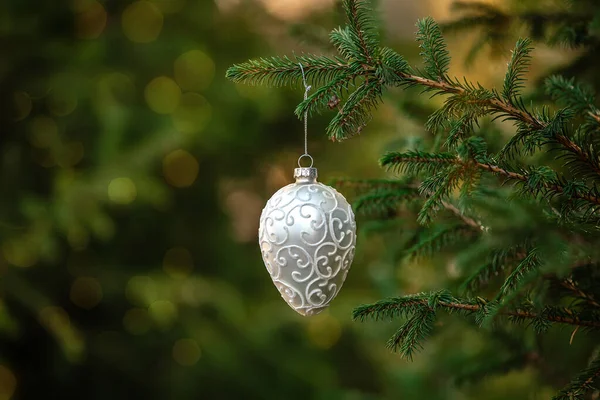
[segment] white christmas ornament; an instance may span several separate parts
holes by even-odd
[[[317,168],[296,168],[294,175],[296,182],[280,189],[268,201],[260,216],[259,241],[264,263],[274,283],[284,300],[296,311],[305,316],[317,314],[325,309],[339,292],[345,280],[354,256],[356,240],[356,223],[351,207],[344,197],[333,188],[317,182]]]
[[[304,113],[305,151],[298,161],[299,168],[294,171],[295,182],[280,189],[268,201],[260,216],[259,241],[263,260],[273,282],[289,306],[299,313],[306,316],[318,314],[326,308],[339,292],[345,280],[354,256],[356,240],[356,227],[355,218],[351,207],[344,197],[333,188],[317,182],[317,169],[313,167],[312,159],[307,150],[307,117]],[[305,101],[310,88],[306,83],[302,65],[300,64],[305,90],[304,97]],[[301,167],[300,161],[303,157],[308,157],[311,161],[310,167]]]

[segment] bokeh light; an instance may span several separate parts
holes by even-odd
[[[63,308],[55,306],[47,306],[40,310],[39,315],[40,322],[44,325],[47,329],[55,331],[59,331],[70,327],[70,320],[69,316]]]
[[[93,308],[99,304],[103,297],[102,288],[98,280],[91,277],[79,277],[72,284],[70,292],[70,300],[76,305],[81,308],[88,310]]]
[[[154,41],[159,35],[163,26],[163,16],[160,10],[151,2],[144,0],[140,0],[129,5],[122,13],[122,28],[126,37],[133,42],[140,43],[148,43]]]
[[[57,165],[63,168],[68,168],[72,167],[76,165],[83,159],[84,153],[84,148],[82,143],[78,141],[74,141],[62,145],[58,150],[55,156]]]
[[[96,92],[93,99],[97,112],[103,116],[108,113],[114,110],[116,106],[122,106],[131,102],[136,97],[136,91],[132,79],[123,73],[115,72],[101,75],[97,78],[96,85]]]
[[[77,106],[78,102],[77,96],[73,90],[62,82],[59,84],[55,84],[46,100],[48,110],[55,116],[62,117],[71,114]]]
[[[177,314],[178,314],[176,306],[170,301],[166,300],[159,300],[152,303],[148,309],[149,313],[152,318],[160,328],[167,329],[174,323],[177,318]]]
[[[206,99],[202,95],[195,93],[189,92],[183,94],[179,105],[172,115],[173,123],[176,129],[181,132],[190,134],[202,131],[206,126],[210,120],[212,113],[212,108]]]
[[[183,90],[192,91],[200,91],[206,89],[210,84],[214,77],[215,71],[215,66],[213,60],[203,52],[199,50],[192,50],[183,54],[176,59],[174,63],[174,76],[176,81]]]
[[[155,112],[161,114],[169,114],[176,110],[179,105],[181,97],[181,89],[173,79],[165,76],[161,76],[154,79],[146,86],[144,94],[148,106]]]
[[[126,296],[132,304],[140,306],[148,306],[158,299],[158,292],[156,282],[148,276],[135,276],[130,278],[126,286]]]
[[[149,0],[154,4],[164,13],[176,13],[182,10],[186,3],[186,0]]]
[[[195,157],[185,150],[179,149],[166,155],[163,161],[163,175],[168,183],[175,187],[182,188],[191,186],[196,179],[199,171],[199,164]]]
[[[84,250],[88,245],[90,240],[90,236],[89,232],[85,227],[78,223],[72,223],[67,229],[67,240],[72,249],[79,250]]]
[[[341,325],[337,319],[327,313],[322,313],[311,318],[307,326],[307,335],[311,342],[317,347],[323,349],[328,349],[337,343],[341,335]]]
[[[26,118],[31,112],[33,106],[32,104],[32,100],[28,93],[24,91],[17,91],[13,93],[14,109],[14,121],[20,121]]]
[[[179,364],[183,366],[192,366],[197,363],[200,358],[201,354],[200,348],[195,340],[186,338],[184,339],[180,339],[176,341],[173,347],[172,354],[175,361]]]
[[[77,37],[83,39],[95,39],[99,37],[105,29],[107,21],[107,14],[102,4],[97,1],[78,1],[77,10],[75,16],[75,29]]]
[[[5,241],[2,245],[2,252],[5,259],[9,264],[24,268],[30,267],[37,263],[39,256],[36,246],[27,239],[15,239]]]
[[[4,365],[0,365],[0,400],[10,400],[15,392],[17,385],[17,380],[15,376],[11,370]]]
[[[183,278],[189,275],[193,269],[194,266],[192,257],[189,251],[182,247],[174,247],[167,251],[163,259],[163,270],[169,275],[174,278]]]
[[[142,335],[148,332],[151,326],[152,322],[150,318],[147,310],[142,308],[133,308],[127,311],[123,319],[123,323],[125,330],[131,334],[136,335]]]
[[[36,117],[31,121],[29,140],[32,145],[38,148],[48,148],[58,141],[58,127],[53,118],[41,115]]]
[[[135,199],[137,195],[136,187],[134,183],[130,178],[124,177],[119,177],[121,178],[116,178],[111,181],[108,186],[108,196],[111,201],[118,204],[128,204],[132,203]]]

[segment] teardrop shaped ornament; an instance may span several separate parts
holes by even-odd
[[[269,199],[261,214],[259,229],[259,242],[264,262],[273,282],[288,305],[299,313],[306,316],[318,314],[326,308],[339,292],[345,280],[354,257],[356,242],[356,226],[355,217],[350,205],[344,197],[333,188],[317,181],[317,168],[296,168],[294,174],[295,182],[280,189]]]

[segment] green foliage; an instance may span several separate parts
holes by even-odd
[[[557,396],[553,397],[553,400],[581,400],[586,398],[586,394],[597,389],[594,385],[600,378],[600,357],[598,354],[590,363],[588,367],[583,370],[576,376],[572,380],[568,385],[559,392]]]
[[[423,57],[425,66],[424,69],[424,76],[430,79],[442,81],[448,81],[447,75],[450,62],[450,56],[445,42],[438,24],[430,17],[417,21],[417,39],[420,43],[421,53]]]
[[[515,98],[519,97],[520,90],[524,87],[525,77],[531,58],[530,54],[532,49],[530,39],[519,39],[517,42],[513,51],[511,59],[508,64],[508,67],[504,82],[502,94],[503,98],[509,103],[514,104]]]
[[[330,38],[341,57],[337,69],[332,68],[326,83],[298,107],[295,114],[325,110],[330,96],[346,99],[326,129],[332,140],[342,140],[361,132],[389,88],[400,87],[445,97],[441,108],[430,113],[423,125],[430,134],[429,148],[400,149],[386,153],[379,161],[384,169],[399,176],[396,186],[388,181],[350,181],[347,187],[360,188],[355,206],[358,213],[375,220],[369,229],[379,229],[389,238],[393,254],[403,254],[403,261],[447,252],[456,256],[451,263],[457,286],[472,297],[455,297],[448,289],[392,298],[356,308],[352,316],[357,320],[403,319],[387,346],[410,360],[432,335],[441,311],[462,315],[474,326],[487,333],[521,324],[535,335],[551,334],[554,325],[571,326],[591,333],[600,330],[597,288],[583,282],[600,283],[598,274],[576,272],[581,261],[596,266],[600,256],[594,249],[600,241],[600,154],[597,150],[600,116],[592,90],[572,79],[554,76],[545,79],[546,93],[555,104],[538,105],[523,94],[531,59],[532,39],[518,38],[500,91],[463,79],[449,77],[450,57],[440,26],[431,18],[417,21],[417,36],[423,60],[422,71],[409,65],[401,55],[379,44],[374,21],[364,1],[345,0],[348,26],[334,30]],[[484,25],[497,34],[506,36],[507,26],[517,20],[535,26],[535,15],[512,15],[486,3],[457,3],[468,15],[443,29],[455,30]],[[270,83],[297,81],[295,68],[269,76],[274,66],[260,60],[232,67],[227,76],[256,76]],[[591,24],[588,16],[565,13],[549,15],[550,25],[560,28],[553,34],[576,46],[592,40],[592,30],[569,36],[569,23]],[[523,332],[518,352],[491,360],[481,370],[499,371],[526,365],[531,349]],[[590,370],[583,371],[557,398],[580,398],[599,374],[596,360]],[[417,226],[400,244],[394,235],[398,215],[411,215]],[[308,66],[326,63],[329,58],[309,56],[303,60]],[[498,123],[515,132],[506,140],[499,137]],[[479,44],[497,42],[498,37],[484,37]],[[533,39],[551,35],[545,29]],[[419,211],[405,205],[420,205]]]

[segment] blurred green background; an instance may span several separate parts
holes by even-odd
[[[302,151],[302,125],[292,113],[302,96],[303,89],[238,86],[224,79],[226,67],[249,58],[306,51],[322,53],[329,29],[344,23],[337,2],[318,0],[138,0],[6,0],[0,3],[0,235],[0,400],[61,398],[92,399],[513,399],[542,398],[553,390],[532,383],[534,372],[526,370],[463,387],[452,385],[451,370],[467,355],[481,350],[484,342],[473,328],[457,323],[432,340],[414,362],[403,361],[384,347],[394,323],[361,324],[350,321],[352,307],[386,296],[443,287],[443,280],[422,261],[408,269],[397,269],[381,238],[363,233],[358,237],[358,252],[344,289],[327,312],[307,319],[290,310],[271,283],[256,244],[258,218],[265,201],[280,187],[290,182],[296,159]],[[379,111],[375,120],[360,137],[340,144],[328,143],[322,133],[331,114],[309,120],[309,146],[324,181],[337,177],[371,177],[381,175],[376,162],[382,152],[423,129],[420,124],[399,114],[392,98]],[[386,42],[413,60],[419,54],[413,36],[415,19],[428,15],[443,19],[448,16],[449,1],[383,1],[378,5],[387,31]],[[458,60],[453,71],[488,84],[502,80],[506,60],[491,58],[467,68]],[[550,65],[561,60],[547,49],[538,52],[534,63]],[[456,60],[466,52],[458,39],[451,43]]]

